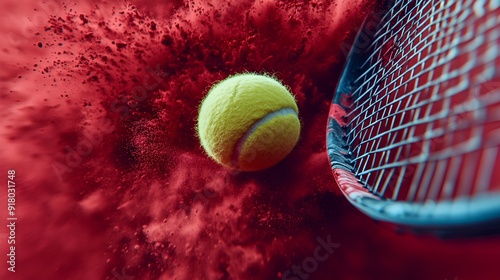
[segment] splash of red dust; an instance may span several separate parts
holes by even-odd
[[[18,16],[2,18],[0,57],[4,67],[0,72],[1,124],[1,175],[11,168],[16,169],[19,225],[17,253],[18,271],[14,277],[3,269],[0,273],[2,279],[138,279],[281,279],[282,274],[312,255],[317,245],[316,239],[329,237],[341,246],[310,275],[308,279],[487,279],[498,272],[495,261],[500,258],[499,240],[447,241],[398,234],[378,226],[354,209],[340,196],[331,176],[325,149],[325,130],[330,101],[345,58],[339,44],[351,41],[365,14],[375,7],[374,1],[184,1],[136,1],[134,5],[100,1],[86,3],[35,1],[21,6],[14,1],[3,1],[1,10]],[[204,155],[196,138],[194,129],[198,105],[209,87],[218,80],[242,71],[271,72],[289,86],[298,99],[303,126],[300,142],[290,156],[273,169],[249,174],[231,172],[215,164]]]

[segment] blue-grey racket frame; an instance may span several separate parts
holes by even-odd
[[[344,136],[348,128],[343,125],[338,116],[329,116],[327,128],[327,149],[333,174],[338,185],[347,199],[358,209],[376,220],[391,223],[401,230],[419,233],[433,233],[444,237],[455,236],[472,236],[500,232],[500,194],[488,194],[456,199],[452,201],[445,201],[418,203],[393,200],[378,196],[370,192],[365,183],[359,180],[355,173]],[[365,72],[370,65],[365,65],[364,69],[360,68],[370,54],[370,50],[366,48],[368,39],[373,40],[373,35],[365,28],[369,22],[373,28],[373,17],[367,17],[356,37],[337,87],[332,103],[337,108],[341,108],[347,112],[349,109],[344,101],[348,98],[356,99],[357,96],[349,96],[358,86],[354,82],[360,74]]]

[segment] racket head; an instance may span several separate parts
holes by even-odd
[[[331,105],[327,128],[327,147],[334,178],[345,196],[354,206],[374,219],[390,223],[401,229],[416,232],[429,232],[443,236],[466,236],[500,232],[500,161],[497,155],[500,144],[500,98],[500,57],[497,44],[500,40],[497,30],[500,26],[500,8],[496,0],[487,4],[482,1],[418,1],[389,1],[376,12],[366,18],[353,44]]]

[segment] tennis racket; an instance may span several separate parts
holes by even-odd
[[[399,229],[422,233],[431,233],[443,236],[466,236],[500,232],[500,1],[456,0],[399,0],[387,2],[380,11],[367,17],[353,44],[331,105],[327,129],[327,148],[335,180],[345,196],[354,206],[374,219],[395,225]]]

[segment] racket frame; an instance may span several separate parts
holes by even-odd
[[[358,209],[375,220],[390,223],[400,230],[418,233],[431,233],[442,237],[473,236],[500,232],[500,193],[491,193],[442,201],[426,201],[421,203],[393,200],[379,196],[371,192],[356,176],[345,136],[348,132],[346,115],[349,110],[350,102],[358,97],[350,95],[359,85],[352,83],[365,70],[357,66],[364,63],[369,55],[367,51],[371,41],[373,41],[375,33],[370,29],[380,24],[381,16],[376,14],[372,14],[366,17],[349,53],[331,105],[326,134],[327,150],[336,183],[348,201]],[[387,4],[383,9],[388,9],[391,4]],[[364,68],[371,67],[367,64]]]

